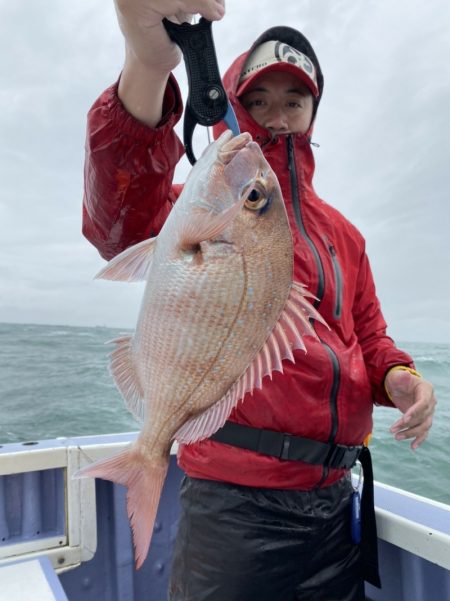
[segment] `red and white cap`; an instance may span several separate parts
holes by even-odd
[[[314,97],[318,98],[319,94],[316,75],[316,70],[313,63],[306,55],[289,45],[280,41],[272,40],[263,43],[256,47],[247,59],[240,77],[237,92],[237,96],[243,95],[249,88],[255,79],[263,74],[273,71],[281,71],[290,73],[295,76],[305,84],[310,90]]]

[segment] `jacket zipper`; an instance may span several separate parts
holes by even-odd
[[[323,296],[324,290],[324,275],[323,266],[317,249],[312,240],[307,233],[302,219],[301,212],[298,178],[295,161],[293,141],[291,135],[287,135],[288,168],[289,170],[293,207],[297,226],[301,234],[307,243],[314,257],[318,274],[318,288],[316,294],[318,300],[314,301],[314,307],[318,307]]]
[[[318,289],[316,295],[319,300],[314,303],[317,309],[324,294],[324,272],[322,263],[318,251],[313,242],[307,233],[302,219],[301,212],[298,178],[295,161],[293,140],[291,135],[288,135],[287,141],[288,165],[290,176],[291,191],[295,217],[298,229],[306,241],[312,252],[315,260],[318,273]],[[321,343],[328,353],[332,364],[333,376],[332,384],[329,401],[331,420],[331,429],[328,442],[333,444],[338,428],[338,423],[337,400],[340,381],[340,368],[337,356],[330,346],[329,346],[321,340]],[[324,465],[321,478],[317,485],[319,488],[328,476],[329,468]]]
[[[330,397],[330,405],[332,420],[332,425],[329,438],[329,443],[334,443],[338,427],[337,399],[340,380],[340,365],[337,356],[331,347],[327,343],[321,342],[329,354],[333,369],[333,379]]]
[[[329,401],[331,417],[331,429],[328,441],[330,445],[334,443],[338,427],[338,421],[337,400],[340,381],[340,365],[337,356],[331,347],[327,344],[321,341],[322,345],[324,346],[330,357],[333,373],[333,378]],[[329,470],[328,466],[324,466],[321,479],[317,485],[317,488],[321,486],[328,476]]]
[[[336,291],[335,298],[335,302],[333,315],[335,319],[340,319],[342,311],[342,273],[341,269],[336,253],[335,249],[333,245],[329,245],[328,248],[331,257],[335,278],[335,285]]]

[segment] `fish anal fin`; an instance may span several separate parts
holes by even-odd
[[[153,255],[157,239],[155,236],[130,247],[115,257],[110,261],[100,271],[95,277],[98,279],[104,279],[118,281],[125,281],[132,282],[146,280],[151,267]]]
[[[133,339],[131,335],[127,335],[110,341],[117,346],[111,353],[110,370],[117,387],[121,393],[127,407],[137,420],[143,422],[145,419],[145,407],[142,388],[137,374],[135,370],[132,353],[132,343]]]
[[[292,301],[302,312],[304,315],[308,324],[305,330],[306,335],[311,335],[317,338],[317,336],[309,321],[311,318],[319,322],[329,330],[331,329],[320,314],[307,299],[311,298],[318,301],[316,297],[306,290],[305,286],[299,283],[294,281],[292,285],[290,294],[288,300]]]

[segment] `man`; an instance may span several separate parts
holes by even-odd
[[[315,324],[320,341],[308,340],[308,353],[295,352],[296,364],[286,364],[284,375],[277,373],[230,414],[230,425],[218,437],[180,448],[179,463],[187,474],[181,493],[182,510],[169,593],[171,601],[310,599],[320,601],[364,599],[361,547],[351,536],[351,510],[352,488],[348,475],[349,457],[371,435],[373,403],[398,407],[403,414],[391,428],[397,439],[410,438],[415,449],[424,441],[431,426],[435,403],[432,386],[417,374],[411,358],[387,336],[361,234],[340,213],[318,198],[313,188],[314,160],[309,139],[323,89],[323,76],[313,48],[301,33],[286,27],[274,27],[259,37],[249,52],[237,58],[223,79],[242,131],[248,131],[259,144],[280,181],[293,235],[295,259],[294,276],[317,297],[316,307],[332,329]],[[119,82],[100,97],[89,113],[84,208],[84,233],[107,260],[133,243],[157,234],[181,188],[172,184],[173,172],[183,149],[172,128],[182,113],[179,90],[171,72],[180,59],[180,51],[170,41],[161,23],[163,15],[182,21],[185,13],[197,12],[214,21],[225,14],[221,1],[122,0],[117,2],[118,19],[126,40],[126,62]],[[316,456],[325,448],[325,454],[319,462]],[[290,455],[293,448],[299,449],[295,459]]]

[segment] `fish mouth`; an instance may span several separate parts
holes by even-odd
[[[222,145],[218,152],[218,159],[223,165],[227,165],[235,158],[237,154],[245,148],[252,142],[252,138],[250,134],[245,132],[228,140]]]
[[[267,196],[270,179],[270,167],[263,157],[260,147],[248,136],[241,135],[226,142],[219,152],[218,157],[223,166],[223,174],[224,180],[232,195],[235,198],[245,201],[252,193],[258,197]]]

